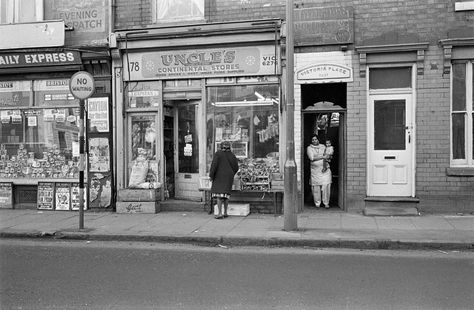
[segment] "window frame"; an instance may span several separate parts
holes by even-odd
[[[474,120],[474,60],[461,61],[465,66],[466,72],[465,85],[466,99],[464,111],[453,111],[454,98],[454,67],[452,62],[451,66],[450,93],[450,167],[455,168],[474,168],[474,131],[473,133]],[[464,120],[465,124],[464,133],[464,149],[465,159],[454,159],[453,144],[453,114],[464,114]]]
[[[158,2],[162,0],[152,0],[152,22],[156,24],[165,23],[177,23],[185,21],[203,21],[203,23],[206,19],[206,12],[207,0],[199,0],[197,1],[202,1],[203,12],[203,16],[193,16],[183,15],[177,16],[174,18],[159,19],[158,16]],[[170,0],[173,1],[175,0]]]
[[[5,14],[5,20],[2,20],[1,18],[3,14],[0,14],[0,24],[12,24],[21,23],[42,21],[44,18],[44,0],[2,0],[0,3],[0,13],[5,10],[9,11]],[[35,11],[33,20],[23,21],[21,19],[21,2],[23,1],[25,5],[26,3],[29,5],[33,4],[35,6],[34,13]]]

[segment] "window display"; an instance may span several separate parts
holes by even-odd
[[[131,130],[130,135],[130,146],[129,183],[129,188],[142,188],[146,189],[151,188],[159,188],[158,178],[159,174],[158,167],[158,162],[156,156],[156,146],[157,140],[156,131],[156,115],[132,115],[130,118],[130,126]]]
[[[267,84],[263,85],[252,85],[214,86],[208,88],[208,102],[207,106],[208,122],[207,128],[212,127],[212,142],[207,144],[207,159],[211,158],[213,153],[218,149],[219,144],[223,141],[230,141],[232,150],[239,159],[240,174],[242,190],[269,190],[271,174],[279,172],[279,87],[275,84]],[[210,161],[206,164],[209,170]]]
[[[68,79],[53,79],[53,80],[1,82],[0,91],[0,178],[51,179],[78,179],[79,150],[78,135],[79,131],[78,124],[79,111],[78,106],[78,101],[69,94]]]

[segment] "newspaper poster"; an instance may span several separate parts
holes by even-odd
[[[71,185],[68,183],[56,183],[55,190],[55,210],[70,210],[70,191]]]
[[[37,208],[41,210],[53,210],[54,208],[54,183],[46,182],[40,182],[38,183],[37,200]]]
[[[70,191],[71,195],[71,210],[78,211],[80,207],[79,194],[79,183],[73,183],[72,182]],[[87,190],[88,189],[84,188],[84,209],[82,210],[87,210],[87,205],[86,194]]]
[[[90,127],[90,132],[108,132],[109,128],[108,97],[101,97],[99,98],[90,98],[87,100],[88,106],[88,116]]]
[[[9,209],[13,208],[13,200],[12,183],[6,182],[4,183],[0,183],[0,209],[4,209],[8,208]]]

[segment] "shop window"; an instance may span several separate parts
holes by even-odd
[[[78,138],[79,129],[77,125],[78,110],[71,108],[62,109],[1,110],[0,137],[0,178],[63,178],[78,178],[79,149]]]
[[[43,19],[43,0],[0,0],[0,24],[5,24],[20,23],[40,21]]]
[[[412,84],[412,74],[411,76],[412,67],[395,67],[391,68],[370,68],[369,83],[369,89],[383,89],[406,88],[411,88]]]
[[[153,0],[152,5],[153,23],[170,22],[177,22],[191,20],[204,20],[204,14],[205,0]]]
[[[158,188],[158,179],[159,173],[158,166],[159,168],[156,152],[157,145],[156,124],[156,115],[154,114],[149,115],[141,114],[133,114],[129,116],[129,126],[130,130],[129,137],[129,144],[128,148],[129,152],[128,156],[129,160],[128,171],[129,181],[128,188],[141,188],[143,189]]]
[[[471,60],[467,62],[457,62],[452,64],[452,83],[451,116],[451,166],[462,167],[474,167],[474,126],[473,122],[474,114],[474,97],[473,93],[474,85],[474,64]]]
[[[78,124],[79,111],[77,101],[70,95],[67,80],[57,80],[27,81],[6,81],[0,83],[0,178],[56,179],[78,178],[79,147],[78,138],[79,129]]]
[[[260,174],[268,174],[279,171],[279,90],[278,84],[267,84],[263,85],[241,85],[208,87],[207,118],[207,140],[206,144],[207,150],[207,169],[209,169],[212,157],[222,141],[231,141],[232,150],[239,160],[241,173],[249,172],[253,176]]]
[[[151,81],[153,82],[130,82],[126,84],[125,89],[126,89],[125,96],[126,108],[144,108],[159,107],[160,96],[159,88],[160,87],[159,82]]]

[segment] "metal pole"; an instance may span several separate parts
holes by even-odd
[[[297,200],[298,202],[297,191],[296,164],[294,155],[295,151],[294,142],[294,45],[293,22],[293,0],[287,0],[286,7],[286,93],[286,137],[287,141],[286,146],[286,159],[284,167],[284,230],[287,231],[297,230]]]
[[[79,160],[79,229],[84,229],[84,202],[85,204],[84,197],[84,172],[85,168],[84,151],[85,147],[84,126],[85,103],[83,99],[80,99],[80,108],[79,131],[79,151],[80,155]]]

